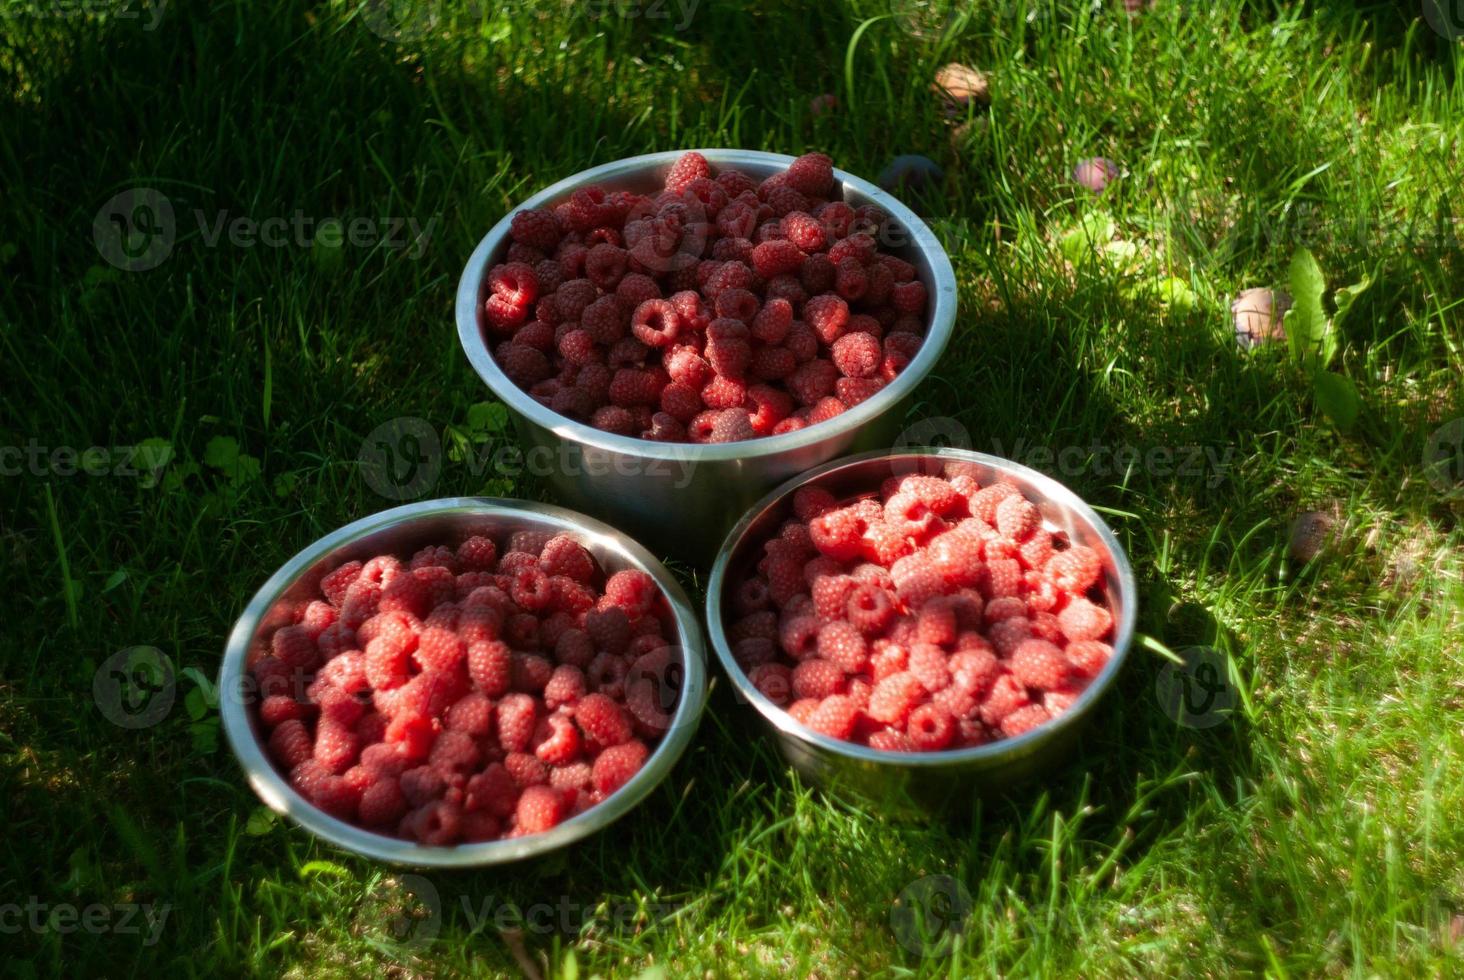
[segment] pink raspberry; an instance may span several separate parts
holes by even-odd
[[[909,752],[915,750],[915,746],[904,732],[889,728],[885,728],[871,734],[868,739],[868,746],[879,751],[896,752]]]
[[[521,832],[530,834],[545,832],[562,822],[569,813],[563,794],[552,787],[535,785],[525,789],[518,800],[515,811],[515,826]]]
[[[889,595],[885,590],[873,585],[858,585],[850,594],[846,604],[846,614],[850,623],[858,632],[867,636],[882,634],[894,617],[895,610]]]
[[[467,655],[468,673],[473,682],[483,694],[493,697],[499,697],[508,691],[512,677],[512,653],[507,644],[499,640],[485,640],[469,644]]]
[[[675,341],[682,327],[681,318],[671,301],[656,298],[646,300],[637,306],[631,320],[631,329],[636,338],[649,347],[658,348],[667,347]]]
[[[994,682],[983,699],[979,710],[982,722],[991,727],[998,727],[1005,718],[1013,712],[1028,705],[1030,701],[1026,690],[1018,680],[1010,674],[1002,674]]]
[[[838,561],[851,561],[859,556],[865,522],[852,508],[842,508],[824,512],[810,521],[809,527],[812,543],[823,554]]]
[[[935,703],[927,703],[917,707],[910,712],[906,728],[906,734],[916,751],[939,751],[949,747],[956,733],[956,721],[947,710]]]
[[[827,490],[816,486],[804,486],[795,491],[793,499],[793,507],[798,519],[806,522],[826,512],[838,507],[837,499]]]
[[[1027,687],[1038,690],[1055,690],[1066,686],[1071,672],[1071,666],[1059,648],[1049,641],[1035,638],[1022,641],[1011,654],[1009,666],[1014,676]]]
[[[833,662],[845,673],[857,673],[868,665],[868,647],[863,635],[854,625],[846,621],[827,622],[820,630],[817,639],[818,657]]]
[[[875,686],[866,713],[874,720],[897,726],[903,726],[910,713],[926,696],[926,690],[913,673],[899,672],[883,678]]]
[[[1042,704],[1030,704],[1014,710],[1005,716],[1000,723],[1001,733],[1009,738],[1015,738],[1044,724],[1051,720],[1050,712]]]
[[[867,333],[855,332],[845,334],[837,339],[832,346],[831,356],[834,364],[844,377],[855,378],[868,378],[877,374],[881,362],[882,354],[879,340]]]
[[[570,716],[566,714],[555,713],[540,721],[535,737],[534,754],[543,762],[552,766],[564,765],[574,761],[580,755],[581,743],[579,730]]]
[[[636,740],[608,747],[597,756],[593,764],[591,778],[595,789],[604,796],[609,796],[625,785],[643,766],[650,753],[644,742]]]
[[[1013,559],[998,558],[994,559],[989,555],[985,567],[985,573],[980,583],[983,595],[989,598],[1015,597],[1020,595],[1024,582],[1020,563]]]
[[[581,698],[574,707],[574,719],[587,736],[600,746],[608,747],[622,744],[632,738],[631,723],[621,706],[605,694],[593,693]]]
[[[815,731],[836,739],[847,740],[852,736],[860,711],[856,702],[847,696],[836,694],[832,694],[823,698],[808,720],[807,726]]]
[[[751,685],[776,705],[782,706],[787,704],[792,690],[792,673],[787,666],[779,663],[764,663],[753,668],[748,676]]]
[[[1058,615],[1057,620],[1062,633],[1069,641],[1090,641],[1103,639],[1109,632],[1113,624],[1112,616],[1106,608],[1097,605],[1080,596],[1072,599]]]
[[[496,723],[499,743],[507,752],[522,752],[526,750],[531,740],[537,720],[537,703],[531,695],[520,693],[506,694],[496,705]]]
[[[473,692],[464,696],[449,708],[444,720],[446,729],[474,736],[485,736],[491,733],[493,725],[494,709],[492,701],[482,693]]]
[[[794,669],[791,676],[793,692],[800,698],[815,698],[820,699],[843,691],[845,686],[845,672],[834,662],[816,657],[802,661]]]
[[[747,386],[742,382],[729,377],[717,375],[712,377],[711,381],[700,391],[700,398],[709,409],[720,410],[741,407],[747,399]]]
[[[785,240],[772,240],[756,245],[752,253],[752,267],[761,278],[768,279],[780,275],[798,272],[806,258],[805,254],[793,242]]]
[[[516,213],[511,222],[511,237],[516,242],[548,252],[553,250],[559,243],[561,236],[559,226],[552,212],[545,210],[524,210]]]
[[[1016,542],[1024,541],[1037,530],[1041,519],[1036,507],[1022,495],[1014,494],[1001,501],[996,508],[996,528],[1005,537]]]
[[[1075,594],[1082,594],[1099,582],[1102,574],[1102,562],[1097,553],[1084,545],[1074,545],[1066,550],[1054,554],[1048,563],[1046,570],[1047,576],[1060,590]]]
[[[834,294],[823,294],[812,298],[805,303],[803,309],[803,319],[813,329],[819,340],[830,346],[841,337],[846,329],[849,316],[848,305],[844,299]]]
[[[947,655],[939,647],[927,642],[918,641],[910,645],[907,670],[920,681],[922,687],[928,692],[934,693],[947,687],[951,681]]]
[[[707,160],[700,153],[689,151],[678,158],[672,165],[664,181],[664,189],[678,195],[696,180],[712,177],[712,170]]]
[[[1095,678],[1107,664],[1113,653],[1112,647],[1106,643],[1092,640],[1071,642],[1065,649],[1065,654],[1077,674],[1085,678]]]
[[[833,188],[834,179],[832,161],[828,156],[822,153],[812,152],[799,157],[791,164],[787,172],[787,185],[802,194],[812,197],[826,197]]]
[[[958,631],[957,617],[953,603],[947,596],[939,596],[930,599],[921,606],[916,614],[916,636],[923,643],[948,646],[955,642]]]

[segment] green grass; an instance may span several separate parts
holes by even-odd
[[[172,448],[161,476],[67,475],[67,457],[37,456],[0,480],[0,548],[8,574],[0,662],[0,780],[10,830],[0,845],[0,928],[17,922],[7,906],[169,906],[155,939],[119,928],[68,929],[64,913],[4,939],[12,973],[88,975],[518,975],[524,962],[545,976],[633,975],[658,964],[671,976],[1078,974],[1458,975],[1464,967],[1464,711],[1459,506],[1423,472],[1429,435],[1464,413],[1464,259],[1460,247],[1464,53],[1429,30],[1410,3],[1169,2],[1134,20],[1112,2],[971,3],[939,34],[906,33],[884,3],[737,5],[701,0],[689,21],[585,15],[605,5],[516,4],[507,15],[452,13],[424,36],[384,40],[345,2],[169,4],[158,20],[7,13],[0,31],[2,446]],[[1141,578],[1143,644],[1072,764],[951,824],[898,824],[824,797],[797,781],[720,686],[691,751],[639,815],[551,861],[481,873],[426,875],[442,914],[404,897],[400,876],[267,818],[223,745],[201,680],[215,676],[226,630],[265,575],[328,529],[390,504],[365,484],[356,460],[366,433],[395,416],[417,415],[474,454],[496,445],[469,417],[487,395],[457,348],[452,293],[471,246],[516,200],[574,171],[634,153],[696,145],[827,151],[848,171],[874,176],[895,153],[924,152],[945,166],[947,185],[924,203],[957,268],[962,302],[955,340],[910,416],[955,418],[976,448],[1040,462],[1032,450],[1082,447],[1058,475],[1109,514]],[[1335,364],[1361,392],[1362,418],[1344,434],[1316,407],[1306,374],[1278,347],[1243,353],[1232,341],[1228,303],[1245,286],[1284,284],[1297,245],[1310,245],[1334,288],[1370,276],[1375,283],[1344,320]],[[395,218],[433,229],[423,249],[210,243],[220,211],[230,217]],[[159,725],[133,730],[111,724],[93,699],[93,674],[116,651],[156,646],[179,670],[177,701]],[[173,204],[177,241],[156,269],[122,272],[98,255],[92,219],[110,196],[152,187]],[[1154,694],[1165,662],[1154,646],[1221,649],[1239,709],[1215,728],[1178,727]],[[891,905],[910,883],[935,874],[957,879],[972,901],[963,934],[918,956],[895,943]],[[990,71],[994,104],[956,138],[925,82],[951,59]],[[545,495],[544,487],[450,459],[433,492]],[[1285,553],[1294,515],[1335,510],[1343,531],[1324,556],[1303,567]],[[1106,215],[1132,260],[1063,254],[1063,233]],[[1130,174],[1100,201],[1070,185],[1071,165],[1094,154],[1121,160]],[[1207,450],[1224,465],[1107,461],[1121,447]],[[1174,277],[1194,302],[1162,304],[1153,287]],[[843,109],[812,120],[808,100],[835,92]],[[399,942],[392,926],[421,921],[423,942]]]

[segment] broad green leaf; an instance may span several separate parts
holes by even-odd
[[[1334,294],[1334,300],[1336,307],[1335,323],[1341,323],[1344,319],[1356,300],[1372,286],[1374,280],[1369,276],[1364,276],[1359,282],[1339,288]]]
[[[1075,225],[1064,233],[1059,240],[1059,246],[1065,258],[1074,265],[1079,265],[1096,251],[1109,245],[1112,241],[1117,229],[1113,220],[1109,215],[1099,212],[1090,212],[1079,219]]]
[[[102,590],[103,594],[109,592],[123,584],[127,580],[128,574],[126,568],[119,568],[108,578]]]
[[[1343,375],[1326,371],[1318,371],[1314,376],[1314,394],[1318,405],[1342,432],[1348,432],[1353,428],[1361,412],[1362,404],[1360,395],[1352,380]]]
[[[1156,290],[1161,301],[1166,305],[1179,310],[1189,310],[1194,308],[1197,303],[1197,297],[1186,281],[1175,277],[1169,277],[1159,283]]]
[[[246,824],[245,833],[251,836],[262,836],[270,832],[277,823],[277,815],[266,806],[258,806],[251,814]]]
[[[469,432],[476,438],[481,439],[503,430],[508,423],[508,411],[501,402],[478,402],[469,407],[467,415]]]
[[[188,691],[184,701],[185,707],[190,719],[195,722],[200,720],[206,716],[209,710],[207,698],[201,688],[195,687]]]
[[[1308,249],[1297,249],[1291,261],[1289,280],[1293,303],[1283,322],[1293,357],[1304,363],[1312,363],[1322,351],[1330,327],[1323,308],[1323,296],[1325,289],[1325,278],[1316,260]]]
[[[279,497],[287,497],[293,494],[299,482],[299,471],[286,471],[277,475],[273,482],[274,493]]]
[[[214,436],[206,445],[204,455],[204,463],[211,467],[222,470],[232,467],[239,454],[239,448],[237,440],[228,436]]]

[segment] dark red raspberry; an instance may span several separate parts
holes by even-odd
[[[849,378],[870,378],[878,372],[882,358],[880,342],[869,334],[861,332],[846,333],[832,344],[831,358],[840,373]]]
[[[672,165],[664,181],[664,190],[679,194],[695,181],[704,178],[711,178],[712,170],[704,155],[691,151],[680,156]]]
[[[766,279],[785,274],[797,274],[802,267],[807,255],[792,242],[785,240],[770,240],[757,245],[752,251],[752,267],[758,275]]]
[[[511,235],[514,241],[547,252],[552,251],[559,243],[561,234],[558,223],[551,212],[544,210],[523,210],[514,215],[511,222]]]
[[[926,288],[919,280],[897,283],[890,290],[890,300],[892,304],[899,312],[909,314],[919,314],[924,311],[927,298]]]
[[[615,344],[625,336],[627,325],[627,316],[618,301],[612,296],[601,296],[586,307],[580,319],[581,327],[596,343],[607,346]]]
[[[681,328],[681,319],[672,302],[660,299],[648,299],[637,306],[631,320],[631,328],[636,338],[649,347],[666,347],[674,341]]]
[[[789,166],[786,179],[787,185],[802,194],[812,197],[826,197],[833,188],[833,173],[832,160],[825,154],[814,152],[799,157]]]
[[[799,403],[805,406],[814,406],[822,399],[829,396],[839,375],[838,368],[830,361],[820,358],[815,358],[802,365],[787,378],[786,385],[789,391]]]
[[[850,313],[845,299],[833,294],[823,294],[809,299],[803,309],[803,318],[812,328],[820,341],[827,345],[831,345],[844,333]]]
[[[493,294],[511,306],[526,310],[531,306],[539,294],[539,284],[533,267],[517,261],[496,266],[490,271],[487,282]]]
[[[713,377],[700,391],[701,400],[711,409],[726,409],[743,406],[747,397],[747,387],[743,382],[733,378],[719,375]]]
[[[585,259],[585,277],[602,289],[609,291],[615,290],[626,272],[629,257],[626,251],[614,244],[603,242],[590,248]]]
[[[764,384],[754,384],[747,389],[747,407],[752,413],[750,421],[755,434],[766,435],[781,421],[792,413],[794,406],[793,399],[783,391]]]
[[[649,371],[629,368],[623,368],[615,372],[610,384],[608,395],[613,405],[623,408],[644,405],[657,405],[662,385],[657,382],[655,374]]]
[[[592,771],[592,781],[596,791],[604,796],[609,796],[626,784],[643,766],[650,753],[644,741],[630,741],[607,748],[596,757]]]
[[[803,252],[809,254],[821,252],[827,244],[827,236],[821,221],[802,211],[793,211],[781,218],[781,229],[786,239],[794,244]]]

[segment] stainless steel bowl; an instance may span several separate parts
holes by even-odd
[[[1025,778],[1050,769],[1070,751],[1124,664],[1133,635],[1137,609],[1136,586],[1131,566],[1115,535],[1090,507],[1066,487],[1042,473],[1003,459],[959,449],[919,449],[900,453],[874,452],[835,461],[782,485],[758,502],[730,533],[711,571],[705,610],[711,642],[740,699],[753,705],[789,763],[812,781],[837,792],[844,791],[906,814],[965,805],[976,795],[1006,790]],[[1014,483],[1038,507],[1047,530],[1066,532],[1072,542],[1093,548],[1103,559],[1109,608],[1115,620],[1114,655],[1066,714],[1022,736],[972,748],[933,753],[887,753],[827,737],[805,727],[754,688],[734,659],[724,623],[726,601],[757,561],[759,545],[790,516],[793,491],[805,485],[825,487],[839,499],[876,490],[889,475],[913,473],[943,474],[951,462],[963,467],[983,484],[1000,478]]]
[[[601,830],[633,809],[669,772],[691,740],[706,697],[705,650],[696,613],[682,589],[655,557],[627,536],[603,524],[562,508],[531,502],[490,498],[445,498],[406,505],[368,516],[322,537],[289,560],[264,585],[249,602],[230,635],[220,672],[221,710],[226,736],[252,787],[266,805],[334,845],[365,856],[402,865],[422,867],[468,867],[498,864],[542,855]],[[339,564],[384,553],[405,554],[471,531],[497,536],[525,528],[571,533],[593,554],[607,574],[634,567],[650,574],[666,595],[674,614],[683,664],[680,699],[665,736],[637,775],[605,802],[544,833],[521,838],[434,848],[368,831],[326,814],[299,795],[268,758],[246,687],[246,666],[250,650],[290,618],[299,601],[318,598],[320,578]]]
[[[659,189],[669,168],[683,150],[629,158],[578,173],[533,196],[495,225],[474,250],[460,281],[455,305],[460,342],[476,372],[513,412],[527,448],[526,468],[549,481],[559,498],[628,530],[646,543],[695,562],[710,558],[733,522],[769,487],[847,452],[889,446],[897,435],[904,402],[933,368],[951,336],[958,298],[952,266],[934,235],[914,212],[877,186],[838,169],[834,172],[844,200],[854,206],[876,204],[889,214],[895,229],[885,247],[913,264],[930,297],[925,342],[906,370],[875,396],[825,423],[792,433],[729,444],[668,444],[609,434],[551,411],[510,381],[493,359],[482,325],[487,273],[506,253],[513,212],[555,204],[585,185],[641,191]],[[787,168],[794,157],[757,151],[700,149],[714,168],[736,167],[758,178]]]

